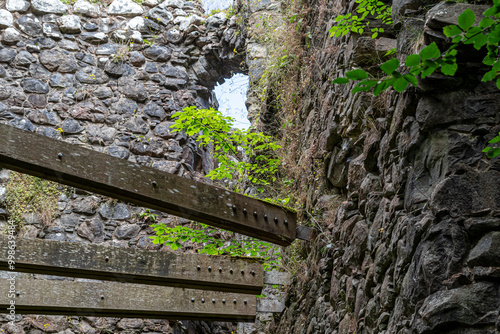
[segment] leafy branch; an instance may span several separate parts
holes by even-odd
[[[203,146],[213,146],[213,155],[219,164],[217,168],[209,172],[207,176],[214,180],[229,179],[236,178],[240,180],[248,179],[252,183],[266,184],[276,181],[276,173],[281,161],[272,153],[281,147],[273,141],[271,137],[255,131],[252,127],[243,131],[239,129],[232,130],[233,119],[212,108],[208,109],[199,109],[193,106],[182,109],[184,112],[176,112],[172,117],[176,118],[175,123],[171,128],[176,132],[184,131],[189,136],[197,136],[195,140]]]
[[[493,6],[484,12],[484,18],[480,21],[479,26],[473,26],[476,16],[472,10],[466,9],[458,18],[458,26],[454,25],[447,26],[443,30],[445,36],[451,38],[452,45],[445,51],[441,52],[435,42],[422,49],[419,54],[413,54],[406,57],[405,62],[405,73],[399,70],[400,64],[398,60],[394,58],[382,64],[380,68],[387,76],[381,79],[368,79],[368,73],[360,68],[345,73],[346,77],[340,77],[332,81],[332,83],[343,84],[353,81],[360,81],[354,87],[352,92],[367,91],[373,89],[374,96],[391,87],[398,92],[402,92],[411,84],[416,87],[418,82],[417,77],[425,78],[438,70],[443,74],[449,76],[454,76],[458,68],[456,60],[457,48],[462,45],[472,45],[477,51],[486,46],[488,52],[483,60],[484,64],[492,67],[482,78],[483,83],[497,78],[500,67],[498,44],[500,40],[500,0],[495,0]],[[495,83],[500,90],[500,77]]]
[[[370,23],[367,19],[368,15],[374,16],[378,20],[387,25],[392,25],[392,7],[387,5],[380,1],[376,0],[356,0],[357,5],[356,12],[359,15],[354,15],[351,13],[344,15],[340,15],[335,18],[335,20],[338,24],[330,28],[331,37],[337,37],[344,36],[350,32],[361,34],[366,30],[370,29],[372,33],[372,38],[377,38],[379,34],[384,32],[383,28],[370,28]]]

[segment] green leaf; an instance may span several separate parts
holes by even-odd
[[[450,25],[443,28],[443,33],[444,33],[446,37],[452,37],[458,35],[462,33],[462,31],[458,26],[454,25]]]
[[[453,76],[457,70],[458,68],[458,66],[456,62],[451,63],[453,64],[444,63],[441,67],[441,72],[446,75],[451,76]]]
[[[359,80],[366,79],[368,76],[367,72],[361,69],[357,69],[350,71],[346,72],[346,77],[352,80]]]
[[[344,84],[349,83],[349,79],[344,77],[339,77],[332,81],[333,84]]]
[[[405,61],[405,65],[408,66],[415,66],[419,65],[420,61],[420,56],[416,54],[408,55]]]
[[[458,20],[459,26],[462,30],[466,31],[470,29],[474,23],[476,17],[473,11],[469,9],[467,9],[459,16]]]
[[[415,76],[411,74],[405,74],[403,77],[410,83],[414,86],[417,87],[418,83],[418,81],[416,77],[417,76]]]
[[[400,93],[404,91],[407,87],[409,83],[404,77],[400,77],[394,82],[393,87],[396,91]]]
[[[420,56],[423,62],[424,61],[430,59],[436,58],[440,57],[441,53],[435,42],[432,43],[420,51]]]
[[[481,81],[484,82],[492,81],[497,75],[497,71],[495,70],[491,70],[487,72],[486,72],[483,77]]]
[[[500,88],[500,78],[498,78],[496,82],[496,85],[499,90]]]
[[[359,83],[353,88],[352,92],[353,94],[360,91],[367,91],[377,84],[377,81],[375,80],[366,80]]]
[[[494,137],[493,139],[488,142],[489,143],[491,144],[500,142],[500,134],[499,132],[499,136]]]
[[[480,21],[479,26],[484,29],[490,27],[496,22],[490,18],[486,17],[485,17]]]
[[[399,66],[399,61],[395,58],[393,58],[384,63],[380,66],[381,70],[383,70],[386,74],[391,75]]]

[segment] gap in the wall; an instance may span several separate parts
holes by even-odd
[[[214,10],[223,10],[229,8],[232,4],[233,0],[203,0],[203,7],[205,11],[206,15],[210,13]]]
[[[225,80],[223,84],[219,84],[213,89],[219,104],[218,110],[222,112],[225,116],[229,116],[235,118],[234,128],[245,129],[251,126],[248,117],[248,112],[245,104],[246,96],[249,85],[249,76],[244,74],[239,73],[234,75],[230,78]]]

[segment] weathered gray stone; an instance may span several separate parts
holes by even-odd
[[[76,14],[78,14],[94,18],[99,16],[100,12],[99,7],[98,5],[92,4],[90,2],[83,0],[79,0],[73,5],[73,9]]]
[[[83,32],[80,36],[81,39],[86,42],[94,44],[102,44],[107,42],[108,41],[108,37],[105,33],[101,32]]]
[[[72,34],[77,34],[81,32],[81,21],[79,16],[75,15],[65,15],[57,19],[57,23],[59,27],[59,28],[63,33]]]
[[[79,122],[71,118],[66,118],[68,119],[65,119],[61,126],[61,130],[62,129],[64,134],[77,134],[83,131],[84,129],[80,124]]]
[[[30,53],[26,51],[23,50],[18,53],[15,58],[14,61],[15,66],[28,67],[31,65],[31,64],[36,62],[36,58]]]
[[[119,239],[126,239],[124,240],[130,239],[136,236],[139,232],[141,228],[138,225],[134,224],[126,224],[118,227],[115,231],[115,237]]]
[[[173,16],[171,12],[167,9],[156,7],[155,7],[148,12],[148,17],[152,18],[161,24],[167,25],[169,23],[173,21]]]
[[[108,8],[107,11],[109,15],[116,15],[132,17],[142,15],[143,11],[142,7],[138,4],[130,0],[114,0]]]
[[[138,108],[137,104],[135,101],[125,98],[120,98],[118,101],[111,106],[111,110],[116,113],[119,114],[133,114],[137,112]]]
[[[82,83],[93,84],[101,84],[105,83],[109,81],[109,78],[104,71],[96,67],[92,67],[88,66],[77,71],[75,76],[78,81]]]
[[[27,118],[33,122],[34,123],[46,125],[52,125],[54,126],[58,124],[60,120],[56,113],[52,112],[48,112],[47,110],[33,110],[28,113]]]
[[[141,82],[136,81],[129,77],[121,77],[118,81],[119,91],[124,95],[132,100],[141,102],[146,100],[148,96],[144,86]]]
[[[58,88],[64,88],[73,87],[74,83],[74,76],[70,74],[61,75],[60,73],[55,73],[50,76],[49,80],[49,84],[51,87]]]
[[[22,37],[20,33],[14,28],[8,28],[4,30],[2,38],[3,42],[7,44],[14,44],[20,41],[21,41]]]
[[[171,49],[164,46],[154,45],[144,50],[144,55],[148,58],[152,59],[159,62],[165,62],[169,60],[171,56]]]
[[[470,251],[469,256],[467,261],[470,266],[500,266],[500,232],[490,232],[480,239],[474,248]]]
[[[124,124],[126,128],[134,133],[141,134],[147,134],[149,130],[149,127],[147,123],[140,117],[133,117]],[[137,150],[141,152],[143,151],[141,150]]]
[[[48,37],[58,40],[62,39],[63,36],[59,29],[57,25],[52,23],[43,23],[42,28],[44,34]]]
[[[500,306],[500,288],[497,284],[488,282],[480,282],[471,285],[445,291],[440,291],[431,295],[424,300],[423,305],[418,312],[418,318],[415,322],[413,328],[418,333],[429,333],[437,328],[454,327],[476,326],[484,324],[494,324],[498,315],[498,309]]]
[[[90,196],[88,197],[80,197],[75,200],[72,204],[72,211],[76,213],[86,214],[87,215],[91,215],[95,214],[99,203],[99,199],[95,196]]]
[[[29,9],[30,5],[31,4],[27,1],[21,0],[7,0],[6,4],[6,8],[8,11],[15,12],[25,12]]]
[[[122,220],[129,219],[130,217],[130,212],[127,205],[123,203],[109,202],[102,204],[99,212],[102,217],[108,219],[118,220]]]
[[[0,29],[8,28],[8,27],[12,26],[13,22],[13,17],[11,13],[7,10],[3,9],[0,9]]]
[[[166,118],[167,114],[162,107],[155,103],[156,102],[151,102],[144,107],[144,113],[149,116],[154,118],[158,118],[163,121]]]
[[[30,36],[41,36],[42,34],[42,28],[40,20],[35,16],[32,14],[26,14],[28,15],[21,16],[16,22],[17,27],[24,33]]]
[[[87,129],[87,138],[90,143],[94,144],[98,144],[106,146],[112,144],[115,138],[117,131],[115,128],[108,127],[104,126],[94,125],[90,125]]]
[[[145,22],[144,18],[140,17],[134,17],[134,18],[128,21],[127,24],[126,28],[129,29],[133,30],[140,31],[145,28]]]
[[[99,243],[104,241],[104,224],[99,218],[95,218],[91,220],[87,220],[80,225],[77,230],[77,234],[81,237],[95,243]]]
[[[68,6],[60,1],[58,0],[31,0],[31,2],[32,8],[35,13],[42,14],[63,14],[67,12],[68,10]]]
[[[0,49],[0,62],[5,63],[11,62],[16,56],[17,54],[15,50],[8,48],[2,48],[4,49]]]
[[[22,81],[21,84],[25,92],[32,93],[36,93],[47,94],[49,91],[49,87],[46,83],[41,81],[37,79],[27,78]]]
[[[126,159],[129,157],[129,153],[128,149],[125,148],[120,146],[110,146],[105,149],[105,152],[114,157],[116,157],[122,159]]]

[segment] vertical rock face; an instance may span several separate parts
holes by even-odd
[[[238,71],[244,55],[232,53],[235,48],[244,51],[245,29],[222,14],[210,19],[211,27],[207,26],[201,6],[197,1],[170,0],[165,2],[150,0],[140,3],[130,0],[115,0],[105,7],[94,1],[80,0],[70,5],[57,0],[8,0],[0,13],[0,122],[56,139],[70,142],[123,159],[203,182],[203,177],[213,166],[209,153],[196,145],[194,139],[171,130],[172,114],[192,105],[203,107],[217,104],[211,92],[216,82]],[[20,234],[25,237],[96,243],[118,247],[134,247],[159,250],[160,246],[152,244],[150,236],[156,234],[141,215],[147,210],[75,190],[58,197],[56,215],[49,227],[44,225],[36,214],[27,215]],[[97,333],[103,330],[115,333],[226,333],[236,330],[234,324],[179,322],[162,320],[118,319],[87,317],[83,319],[78,317],[47,316],[42,320],[29,317],[22,318],[13,326],[2,319],[2,329],[11,333],[37,333],[45,331],[69,334],[78,332]],[[0,181],[0,225],[4,225],[9,214],[4,206],[7,178],[2,171]],[[153,212],[162,223],[175,224],[174,218],[159,212]],[[234,36],[236,31],[240,31],[236,39],[225,36]]]
[[[469,57],[467,65],[460,63],[461,72],[452,78],[437,75],[419,82],[419,88],[411,87],[401,94],[387,92],[377,98],[368,93],[351,94],[349,85],[334,85],[329,82],[353,68],[370,66],[370,62],[380,57],[380,50],[398,44],[400,54],[409,54],[417,41],[409,38],[420,33],[428,43],[439,38],[443,26],[456,22],[459,14],[468,7],[478,14],[488,7],[465,4],[450,5],[443,3],[425,15],[417,9],[425,4],[421,1],[401,1],[393,4],[393,13],[403,28],[397,33],[386,29],[382,42],[373,41],[367,36],[350,35],[337,39],[329,37],[328,29],[334,24],[333,19],[352,5],[333,0],[309,0],[306,4],[305,22],[310,39],[305,60],[315,59],[313,64],[301,73],[302,103],[294,122],[300,129],[297,151],[302,172],[297,181],[303,185],[302,193],[307,195],[306,206],[312,212],[320,212],[317,217],[323,224],[322,238],[315,243],[301,246],[307,258],[304,269],[297,274],[286,296],[287,307],[281,317],[275,317],[268,327],[270,333],[342,333],[419,334],[500,333],[499,302],[500,160],[487,159],[481,151],[499,130],[499,90],[492,84],[480,82],[483,73],[468,69],[481,62],[482,56]],[[273,123],[272,110],[261,108],[261,117]],[[323,175],[316,166],[318,158],[323,164]]]

